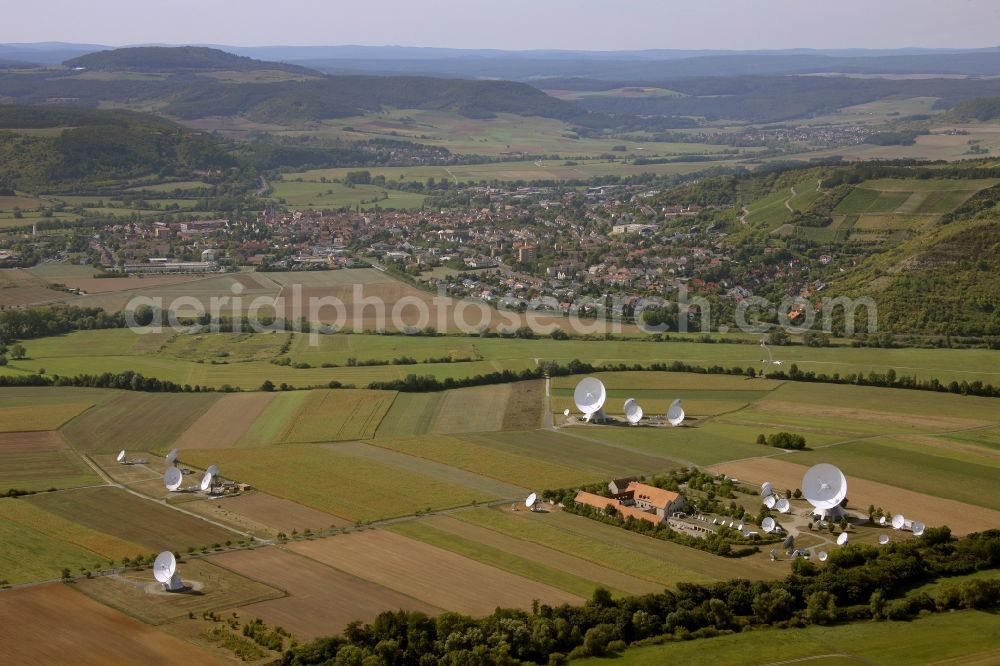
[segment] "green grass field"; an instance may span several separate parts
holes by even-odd
[[[311,390],[281,437],[282,443],[301,443],[372,438],[393,401],[396,394],[390,391],[348,390]]]
[[[526,455],[505,451],[492,447],[482,446],[465,439],[441,435],[396,439],[376,439],[371,443],[381,447],[440,462],[481,475],[518,485],[537,488],[550,487],[566,487],[601,480],[601,476],[567,466],[545,461]]]
[[[627,664],[631,666],[657,666],[667,663],[713,666],[749,666],[780,663],[800,663],[812,666],[859,666],[863,664],[892,664],[902,666],[914,666],[928,664],[995,664],[1000,658],[996,620],[992,613],[977,611],[962,611],[923,617],[911,622],[862,622],[827,627],[813,626],[802,629],[773,629],[632,649],[614,659],[595,658],[580,660],[578,664],[590,666],[611,663]]]
[[[340,183],[302,182],[280,180],[273,183],[273,198],[294,209],[319,209],[358,208],[366,210],[376,207],[382,209],[413,210],[422,208],[425,199],[424,195],[380,187],[373,185],[357,185],[350,187]]]
[[[120,488],[102,487],[34,495],[26,500],[39,507],[77,524],[107,533],[119,539],[138,544],[149,553],[168,549],[183,552],[190,546],[200,547],[238,539],[236,534],[186,514],[168,508],[156,501],[138,497]]]
[[[409,514],[429,508],[437,509],[463,505],[476,501],[495,499],[467,488],[316,445],[284,445],[263,449],[193,450],[185,451],[185,462],[204,467],[216,462],[224,476],[249,483],[264,491],[349,520],[375,520]]]
[[[12,489],[35,491],[47,490],[51,488],[63,489],[95,484],[100,482],[99,477],[76,453],[68,449],[58,450],[45,450],[29,452],[17,452],[5,451],[0,446],[0,489]]]

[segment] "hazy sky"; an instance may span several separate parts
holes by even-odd
[[[36,0],[6,0],[2,13],[0,42],[66,41],[120,45],[140,43],[206,43],[240,45],[327,45],[350,44],[522,49],[545,48],[605,50],[664,48],[761,49],[803,47],[980,47],[1000,45],[1000,2],[993,0],[287,0]]]

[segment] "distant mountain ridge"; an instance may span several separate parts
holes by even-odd
[[[63,64],[71,69],[83,68],[92,70],[154,72],[199,71],[223,70],[230,71],[250,71],[266,69],[318,76],[318,72],[300,66],[274,62],[266,62],[212,48],[195,46],[171,47],[150,46],[146,47],[130,47],[94,52],[67,60]]]

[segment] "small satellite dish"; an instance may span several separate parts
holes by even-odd
[[[771,533],[775,530],[777,525],[775,520],[771,517],[767,517],[763,519],[761,525],[762,529],[767,533]]]
[[[123,449],[117,454],[116,458],[116,461],[120,463],[124,463],[126,458],[126,453],[124,449]]]
[[[178,451],[175,447],[166,455],[165,460],[166,465],[169,466],[173,465],[177,459],[178,455]]]
[[[675,399],[668,410],[666,417],[671,426],[676,427],[680,425],[684,421],[685,413],[681,405],[681,399]]]
[[[564,417],[568,417],[570,415],[570,411],[567,407],[563,412]]]
[[[624,411],[627,421],[632,425],[639,423],[643,416],[643,409],[635,400],[631,398],[625,402]]]
[[[788,513],[790,510],[790,503],[786,498],[782,498],[776,501],[775,508],[781,513]]]
[[[761,486],[761,494],[766,497],[773,494],[773,488],[771,483],[766,481]]]
[[[737,529],[742,532],[745,528],[744,522],[740,521],[737,526]]]
[[[164,474],[164,483],[167,490],[172,492],[177,490],[182,483],[183,477],[181,470],[175,467],[169,467]]]
[[[776,498],[772,495],[769,495],[764,498],[763,503],[767,508],[772,509],[774,508],[777,502]]]
[[[154,561],[153,568],[154,578],[163,585],[164,590],[169,591],[183,590],[183,584],[176,572],[177,564],[176,559],[171,551],[163,551],[158,555]]]
[[[586,377],[579,382],[574,391],[574,402],[579,411],[583,413],[588,422],[594,414],[598,414],[602,409],[607,396],[606,390],[604,385],[599,379],[592,377]]]
[[[886,518],[883,514],[883,516],[880,516],[878,521],[880,525],[883,525],[883,527],[886,523]]]
[[[898,514],[892,517],[892,527],[897,530],[899,530],[903,528],[905,524],[905,519],[902,514]]]
[[[205,471],[213,476],[214,476],[218,475],[219,471],[219,469],[217,465],[213,464],[208,467],[209,468]]]
[[[912,533],[916,536],[920,536],[924,533],[925,527],[924,523],[917,521],[913,521],[911,525],[911,529]]]
[[[820,560],[818,561],[824,562],[828,559],[828,555],[827,552],[823,551],[819,551],[816,557]]]
[[[776,549],[771,549],[770,552],[770,557],[773,562],[777,559],[778,553]]]
[[[846,545],[849,539],[849,536],[847,532],[842,532],[837,539],[837,545]]]
[[[200,483],[200,491],[208,491],[211,487],[212,483],[213,475],[206,472],[203,477]]]
[[[742,537],[747,538],[749,538],[751,533],[749,529],[745,528],[743,528],[740,530]]]
[[[890,539],[888,535],[886,534],[882,534],[884,535],[880,535],[878,541],[880,545],[885,545],[889,543]]]
[[[528,495],[524,502],[525,506],[530,509],[534,507],[534,506],[537,501],[537,493],[533,492]]]
[[[821,516],[832,510],[838,510],[847,493],[847,485],[846,478],[839,468],[829,464],[821,463],[812,467],[805,473],[802,484],[803,494]]]

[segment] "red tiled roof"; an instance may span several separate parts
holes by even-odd
[[[633,492],[635,500],[642,500],[651,504],[656,507],[665,509],[670,504],[677,501],[680,496],[678,493],[634,481],[625,490]]]

